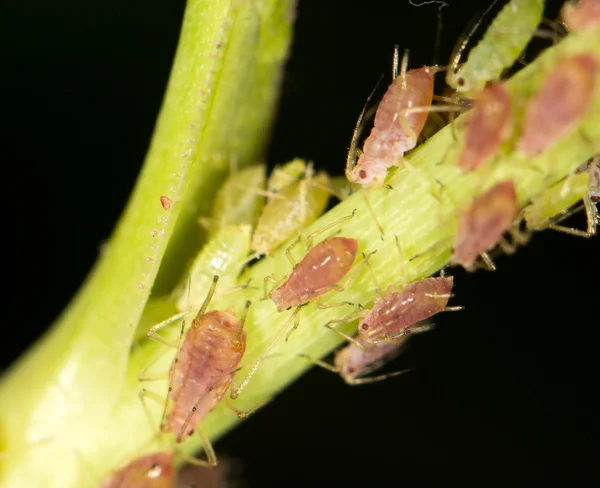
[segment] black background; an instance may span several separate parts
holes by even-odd
[[[596,380],[598,242],[544,231],[515,256],[500,258],[498,272],[469,274],[455,269],[455,303],[464,304],[466,311],[436,317],[437,331],[414,338],[409,351],[391,369],[411,365],[415,372],[376,385],[349,388],[335,375],[315,369],[217,444],[218,452],[243,462],[242,478],[252,487],[305,480],[319,486],[352,482],[378,486],[396,485],[419,486],[434,478],[444,486],[452,481],[468,486],[532,485],[547,486],[591,486],[597,459],[598,424],[593,406]],[[67,0],[4,0],[0,8],[2,104],[2,178],[3,226],[4,289],[2,367],[6,367],[44,332],[81,284],[125,204],[143,160],[169,72],[185,1],[145,0],[86,2]],[[383,73],[383,86],[390,82],[393,44],[411,48],[411,67],[433,63],[437,6],[410,7],[407,0],[300,1],[295,38],[268,157],[272,165],[301,155],[340,175],[352,129],[364,101]],[[460,32],[488,2],[447,1],[439,62],[445,63]],[[546,16],[555,18],[558,2],[551,2]]]

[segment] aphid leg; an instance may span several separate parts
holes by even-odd
[[[318,235],[344,222],[353,218],[357,210],[355,207],[351,213],[351,214],[333,221],[316,231],[315,231],[308,236],[306,240],[307,242],[307,248],[311,249],[313,239]]]
[[[148,398],[149,399],[156,402],[161,405],[165,406],[168,401],[168,395],[167,398],[167,402],[165,402],[164,398],[156,393],[152,391],[146,389],[142,389],[138,392],[138,396],[141,402],[148,420],[153,429],[155,426],[155,421],[150,411],[146,402]],[[164,422],[165,409],[163,409],[163,414],[161,417],[161,422],[160,426],[161,430]]]
[[[225,397],[224,399],[226,407],[238,416],[238,418],[243,420],[248,418],[248,417],[268,403],[269,400],[266,400],[260,403],[249,411],[244,412],[240,410],[233,406],[232,401],[230,397]]]
[[[143,381],[151,381],[168,379],[169,375],[169,370],[161,373],[147,375],[147,371],[153,366],[165,355],[167,351],[163,351],[162,353],[158,354],[156,358],[146,365],[139,373],[138,377],[138,381],[142,382]]]
[[[171,348],[178,348],[178,341],[173,341],[156,334],[157,331],[170,324],[184,318],[188,312],[182,312],[173,316],[166,320],[155,325],[148,330],[146,334],[147,338]],[[185,319],[182,322],[182,332],[185,324]]]
[[[566,219],[580,210],[581,206],[568,210],[564,212],[544,228],[550,229],[567,234],[585,238],[593,237],[597,233],[598,217],[598,213],[594,204],[589,196],[584,196],[583,198],[585,213],[586,211],[587,225],[587,230],[584,231],[560,225],[557,224]]]
[[[195,433],[201,438],[204,451],[206,455],[207,460],[192,457],[180,451],[177,453],[180,458],[186,462],[193,465],[201,467],[215,467],[218,463],[215,451],[210,441],[202,431],[200,428],[196,428]]]
[[[392,377],[398,376],[408,372],[412,371],[412,368],[406,368],[408,369],[388,373],[375,376],[359,378],[345,378],[345,382],[350,385],[353,386],[364,384],[368,384],[382,381]]]
[[[483,252],[482,254],[481,252],[481,257],[485,265],[489,271],[496,271],[496,266],[491,258],[487,252]]]
[[[279,282],[276,280],[270,275],[266,276],[265,277],[263,283],[263,288],[264,294],[262,300],[265,300],[270,299],[275,289],[276,290],[277,289],[277,285],[282,281],[280,280]],[[271,291],[267,292],[267,280],[275,285]]]
[[[299,324],[300,318],[298,314],[296,314],[294,318],[292,327],[291,328],[287,333],[285,339],[286,343],[289,339],[289,338],[294,331],[298,328]],[[302,305],[298,307],[295,309],[298,310],[304,305]]]
[[[340,319],[335,319],[328,322],[323,326],[327,328],[336,333],[344,338],[348,341],[354,344],[362,349],[364,346],[359,342],[351,336],[337,329],[332,327],[331,324],[342,324],[366,317],[369,312],[368,310],[360,310],[350,314]]]
[[[230,397],[233,399],[237,398],[239,395],[245,388],[258,369],[260,365],[265,359],[267,357],[274,346],[286,333],[295,320],[302,306],[302,305],[295,309],[283,326],[277,333],[275,337],[252,366],[249,372],[242,382],[240,383],[238,387],[232,387],[230,391]]]
[[[362,190],[364,191],[362,192],[366,207],[374,221],[380,233],[381,240],[383,241],[384,239],[384,231],[372,207],[368,198],[368,195],[366,190]]]

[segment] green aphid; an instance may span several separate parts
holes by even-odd
[[[177,310],[183,311],[191,309],[198,309],[201,305],[211,286],[215,275],[220,276],[220,290],[234,289],[238,277],[247,261],[246,259],[250,251],[251,226],[247,225],[233,226],[228,225],[220,228],[209,240],[193,261],[188,272],[173,292],[172,298],[176,300]]]
[[[571,175],[545,191],[524,210],[524,216],[528,229],[534,231],[549,229],[583,237],[590,237],[596,233],[597,217],[596,209],[589,196],[590,190],[590,172],[585,172]],[[559,225],[558,223],[574,213],[573,207],[579,200],[583,200],[588,222],[587,232]]]
[[[482,39],[469,53],[467,60],[459,67],[460,59],[473,34],[480,24],[480,20],[466,38],[459,46],[446,75],[446,83],[460,94],[472,96],[482,91],[487,82],[499,80],[503,71],[511,67],[521,54],[533,36],[542,19],[544,8],[544,0],[512,0],[507,3],[489,26]],[[495,1],[484,14],[495,4]]]
[[[251,250],[258,255],[267,254],[292,237],[297,235],[302,229],[313,222],[324,212],[330,197],[331,192],[328,175],[323,171],[315,175],[310,163],[305,168],[303,177],[290,184],[281,188],[279,192],[270,197],[263,210],[256,226],[252,239]],[[296,165],[298,159],[291,162]],[[276,187],[279,187],[279,180]]]
[[[266,170],[264,165],[255,165],[233,173],[218,191],[215,199],[211,216],[207,223],[203,218],[202,223],[206,222],[204,226],[208,228],[209,238],[213,237],[222,227],[247,225],[253,228],[257,222],[265,201]]]

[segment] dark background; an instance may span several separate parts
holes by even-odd
[[[498,259],[499,271],[470,274],[454,269],[456,300],[466,311],[436,317],[437,331],[414,338],[408,353],[394,363],[392,369],[413,366],[415,372],[379,384],[350,388],[335,375],[315,369],[216,445],[218,452],[242,461],[242,477],[250,487],[305,480],[320,487],[357,481],[369,486],[420,486],[432,477],[445,486],[452,481],[467,486],[591,486],[597,463],[598,422],[593,408],[596,379],[598,242],[544,231],[515,256]],[[2,104],[2,146],[4,218],[10,222],[2,226],[5,291],[2,367],[6,367],[43,333],[81,284],[123,208],[144,157],[169,72],[185,1],[145,0],[86,2],[67,0],[3,1],[0,8]],[[411,48],[411,68],[433,63],[437,6],[410,7],[407,0],[300,1],[296,33],[268,158],[272,165],[301,155],[334,173],[341,174],[352,129],[364,101],[383,73],[383,89],[390,81],[393,44]],[[438,61],[445,63],[457,38],[474,15],[488,3],[449,0]],[[551,2],[546,16],[555,18],[559,2]]]

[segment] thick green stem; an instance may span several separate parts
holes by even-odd
[[[169,270],[180,270],[187,257],[194,253],[200,238],[195,220],[199,208],[210,200],[226,174],[230,161],[242,166],[255,161],[261,155],[270,126],[282,64],[286,57],[291,35],[294,0],[188,0],[180,40],[169,83],[148,154],[135,189],[110,241],[81,290],[47,335],[11,368],[0,385],[0,473],[0,485],[5,486],[84,486],[78,476],[82,466],[91,466],[100,473],[109,468],[87,453],[117,444],[137,445],[143,440],[133,435],[129,440],[105,437],[105,425],[114,421],[114,410],[125,380],[134,333],[156,279],[162,259]],[[171,200],[171,207],[165,211],[159,202],[162,195]],[[169,283],[169,273],[164,273],[164,282]]]

